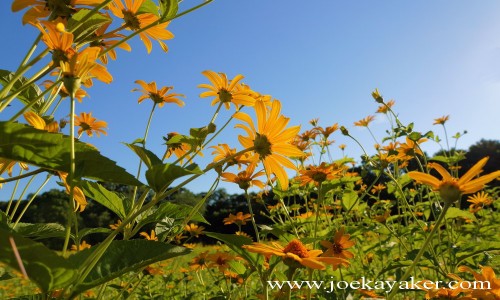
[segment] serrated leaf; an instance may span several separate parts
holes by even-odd
[[[73,33],[75,43],[83,42],[88,36],[93,34],[96,30],[102,26],[103,24],[111,22],[112,20],[104,15],[98,14],[94,14],[88,18],[82,23],[82,20],[92,11],[88,9],[80,9],[77,13],[73,14],[71,18],[68,21],[67,26],[67,30]]]
[[[178,9],[178,1],[176,0],[160,0],[159,2],[162,19],[166,20],[170,20],[176,16]]]
[[[447,211],[445,217],[447,219],[460,218],[458,217],[467,218],[472,220],[477,223],[477,219],[474,214],[468,211],[465,211],[455,207],[449,207]]]
[[[192,164],[184,168],[180,166],[167,163],[164,164],[152,166],[145,174],[147,181],[149,185],[155,192],[159,192],[167,188],[174,180],[187,175],[199,175],[203,174],[202,170],[195,164]]]
[[[25,237],[36,239],[53,238],[55,237],[64,238],[65,232],[65,228],[61,224],[55,223],[40,223],[36,224],[24,223],[18,223],[15,229],[17,233]]]
[[[22,262],[30,280],[37,284],[44,292],[65,287],[71,283],[77,276],[76,269],[70,263],[53,251],[44,246],[43,244],[34,242],[17,234],[0,229],[0,261],[10,266],[19,272],[21,272],[18,262],[14,254],[10,239],[13,240],[21,258]]]
[[[144,240],[116,240],[111,243],[102,257],[81,284],[75,288],[76,292],[81,292],[102,284],[120,276],[130,271],[137,270],[153,263],[190,253],[189,249],[182,247],[154,241]],[[77,253],[69,257],[68,260],[73,265],[79,266],[94,252],[97,246]]]
[[[112,211],[117,215],[123,220],[126,218],[126,212],[124,206],[123,199],[121,198],[115,193],[108,190],[101,185],[95,182],[83,181],[81,183],[81,187],[85,195],[99,203]]]
[[[62,171],[68,173],[70,169],[70,137],[57,133],[51,133],[22,124],[7,122],[0,122],[0,157],[23,162],[52,170]],[[77,172],[80,176],[107,182],[119,183],[136,186],[143,185],[134,176],[128,173],[122,168],[117,166],[115,162],[104,156],[97,150],[80,141],[76,141],[75,146],[75,151]]]
[[[26,105],[29,104],[32,100],[36,99],[42,92],[40,88],[34,83],[26,89],[20,93],[16,98]],[[0,85],[4,86],[10,82],[13,78],[14,74],[8,70],[0,69]],[[25,85],[29,81],[24,77],[20,77],[13,86],[10,92],[11,94],[16,92],[19,89]],[[31,106],[31,109],[36,112],[39,112],[45,100],[42,98],[35,103],[35,104]]]
[[[137,145],[124,143],[124,144],[137,154],[141,160],[145,163],[148,169],[152,167],[153,165],[157,165],[162,164],[162,163],[161,159],[156,156],[153,152]]]

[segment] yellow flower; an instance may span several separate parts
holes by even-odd
[[[49,15],[55,19],[59,17],[66,19],[69,19],[73,13],[77,11],[76,5],[94,6],[100,4],[103,0],[71,0],[62,2],[57,0],[14,0],[11,8],[13,12],[16,12],[24,9],[30,6],[30,8],[24,15],[22,19],[23,24],[31,23],[35,23],[37,19],[49,17]]]
[[[184,229],[186,231],[190,234],[190,236],[198,237],[202,234],[204,229],[205,229],[203,226],[199,226],[195,224],[191,223],[187,225],[186,225]]]
[[[331,134],[337,130],[338,130],[339,126],[337,123],[336,123],[331,126],[325,127],[327,128],[318,127],[314,128],[317,130],[322,134],[325,139],[329,139],[328,138]]]
[[[370,115],[356,122],[354,122],[355,127],[356,126],[363,127],[368,127],[369,123],[371,123],[375,118],[375,116],[372,116]]]
[[[23,115],[27,122],[32,126],[37,129],[55,133],[55,132],[59,132],[59,126],[57,122],[56,121],[48,122],[48,123],[41,117],[35,113],[33,112],[27,112],[23,114]]]
[[[61,60],[63,61],[67,61],[69,56],[76,52],[72,47],[74,37],[72,33],[66,32],[62,23],[56,23],[48,21],[41,21],[36,24],[37,28],[41,31],[42,35],[42,41],[46,44],[48,48],[52,50],[52,59],[54,63],[58,66]],[[44,27],[41,26],[43,23]]]
[[[459,178],[452,177],[446,169],[437,163],[429,163],[429,168],[434,169],[441,175],[442,179],[440,180],[433,176],[425,173],[414,171],[407,173],[411,178],[418,182],[429,186],[440,193],[441,197],[447,202],[452,202],[457,201],[462,194],[471,194],[483,189],[484,185],[497,178],[500,176],[500,170],[472,179],[482,172],[482,169],[488,160],[487,156],[478,162],[461,177]]]
[[[249,222],[251,218],[251,214],[243,214],[243,212],[239,212],[235,215],[234,216],[231,212],[228,217],[223,219],[224,225],[237,224],[238,226],[245,225],[248,220]]]
[[[491,205],[493,201],[489,194],[482,191],[482,192],[469,196],[467,201],[472,203],[469,207],[469,211],[473,212],[473,213],[477,212],[483,208],[485,206]]]
[[[345,170],[343,166],[339,166],[336,164],[331,164],[329,165],[324,162],[317,166],[312,165],[303,170],[299,170],[300,175],[297,179],[301,182],[300,185],[304,186],[312,182],[315,186],[319,186],[323,182],[328,180],[332,180],[338,177],[341,172]]]
[[[114,45],[120,41],[118,40],[126,37],[121,34],[111,32],[107,33],[106,32],[107,29],[112,22],[107,22],[109,23],[105,23],[94,32],[94,39],[89,45],[92,47],[99,47],[103,52]],[[100,61],[107,65],[108,62],[108,55],[112,60],[116,60],[116,53],[115,49],[112,49],[108,51],[107,50],[106,54],[99,57]],[[131,48],[129,44],[125,42],[123,42],[116,47],[130,52]],[[111,18],[108,13],[105,14],[110,20]]]
[[[433,125],[439,125],[437,124],[444,125],[449,119],[449,115],[447,115],[436,119],[434,119],[434,121]]]
[[[397,157],[402,160],[407,160],[411,159],[417,155],[423,156],[423,153],[420,148],[419,145],[420,144],[427,141],[427,139],[423,138],[422,138],[415,142],[408,137],[406,137],[406,143],[399,143],[399,147],[395,149],[398,152]]]
[[[28,166],[26,164],[22,162],[18,162],[11,160],[3,158],[0,158],[0,175],[6,171],[10,177],[12,177],[13,167],[14,167],[16,163],[18,163],[20,168],[21,168],[24,170],[28,170]]]
[[[88,249],[91,248],[91,245],[86,242],[87,241],[82,241],[79,246],[78,248],[76,245],[72,245],[71,248],[71,250],[76,251],[80,251],[84,249]]]
[[[108,7],[114,15],[124,20],[124,25],[130,30],[137,31],[158,21],[159,17],[151,13],[139,13],[139,9],[145,0],[125,0],[125,6],[121,0],[113,0],[109,7]],[[156,40],[160,45],[163,51],[167,52],[169,47],[162,41],[165,40],[171,39],[175,36],[166,28],[170,22],[163,22],[139,33],[140,38],[146,47],[148,54],[152,51],[152,44],[150,39]]]
[[[237,175],[232,173],[228,172],[221,173],[221,178],[225,181],[236,183],[241,189],[246,190],[252,186],[256,186],[262,189],[266,186],[261,180],[254,179],[265,174],[264,171],[260,171],[254,174],[256,163],[253,163],[248,166],[246,170],[239,172]]]
[[[161,108],[166,103],[175,103],[182,108],[184,106],[184,102],[177,97],[184,97],[184,94],[170,93],[168,92],[174,87],[162,87],[159,91],[157,87],[156,82],[152,81],[153,82],[147,83],[142,80],[136,80],[135,83],[139,84],[143,88],[142,90],[134,88],[132,91],[139,91],[143,93],[138,100],[138,103],[140,103],[146,99],[150,99]]]
[[[388,112],[389,108],[392,108],[395,103],[395,101],[394,100],[390,100],[384,105],[379,106],[376,112],[377,113],[381,113],[386,114]]]
[[[92,138],[94,131],[98,137],[101,133],[105,135],[107,135],[106,131],[101,128],[107,128],[107,122],[103,121],[97,121],[97,119],[93,117],[92,118],[92,113],[86,113],[82,112],[80,115],[75,117],[75,125],[80,127],[78,131],[79,136],[80,135],[85,131],[90,138],[91,136]]]
[[[469,295],[476,299],[487,300],[495,300],[500,299],[500,278],[496,278],[495,272],[492,267],[487,266],[481,267],[481,274],[474,271],[470,268],[465,266],[461,266],[457,269],[461,272],[468,272],[472,274],[477,282],[482,282],[482,286],[480,285],[474,289],[471,290]]]
[[[340,264],[344,265],[349,263],[345,260],[340,258],[328,257],[318,257],[322,254],[322,250],[310,250],[299,241],[300,240],[293,240],[284,247],[273,241],[270,246],[262,243],[252,243],[252,245],[244,245],[243,248],[251,252],[262,254],[267,258],[274,255],[282,258],[285,264],[296,268],[302,266],[314,269],[325,270],[327,265],[331,265],[336,269]]]
[[[193,258],[189,264],[190,268],[195,271],[206,269],[208,266],[208,261],[209,263],[208,256],[208,251],[204,251],[197,256]]]
[[[194,155],[198,155],[203,156],[203,153],[199,151],[195,151],[195,153],[190,154],[186,154],[191,151],[191,145],[187,143],[180,142],[174,143],[169,143],[172,139],[177,137],[181,135],[180,134],[175,132],[171,132],[166,135],[168,136],[163,138],[167,141],[167,150],[164,158],[168,158],[174,155],[178,158],[184,157],[183,158],[185,159],[181,159],[180,162],[181,164],[186,158],[186,160],[191,161]]]
[[[230,104],[233,103],[237,108],[241,105],[250,106],[254,106],[256,100],[253,96],[254,92],[248,88],[243,88],[239,87],[239,83],[244,77],[240,74],[236,75],[233,79],[229,81],[225,73],[216,73],[207,69],[201,73],[208,78],[212,85],[206,84],[201,84],[197,86],[200,88],[204,88],[209,90],[200,94],[200,98],[211,97],[215,97],[211,104],[212,106],[219,102],[223,103],[227,110],[230,108]]]
[[[80,80],[86,87],[90,87],[93,85],[92,78],[95,78],[103,82],[108,84],[112,82],[112,77],[104,66],[97,63],[97,59],[100,52],[100,47],[88,47],[80,52],[73,54],[69,59],[69,61],[60,61],[63,78],[67,80]],[[65,86],[69,93],[76,92],[80,85],[72,86],[65,82]]]
[[[354,254],[346,249],[350,248],[350,247],[354,246],[355,242],[350,239],[350,234],[344,234],[344,229],[340,229],[342,230],[337,231],[334,236],[333,241],[321,241],[320,244],[327,249],[325,253],[321,256],[330,257],[335,257],[345,259],[350,259],[354,257]]]
[[[206,259],[210,261],[209,267],[216,267],[222,272],[230,268],[229,262],[233,261],[237,259],[237,257],[228,253],[222,252],[216,252],[216,253],[208,255]]]
[[[75,99],[77,99],[77,101],[81,103],[83,100],[83,98],[88,96],[87,92],[80,88],[76,90],[75,95]],[[64,85],[63,84],[59,90],[58,94],[61,98],[65,98],[70,96],[70,95],[68,91]],[[54,82],[50,80],[47,80],[42,83],[46,89],[53,85]],[[57,89],[53,89],[52,92],[53,96],[57,91]]]
[[[276,176],[282,189],[287,190],[289,183],[288,176],[284,169],[284,167],[294,170],[298,168],[290,161],[288,157],[300,157],[305,154],[291,143],[300,130],[300,126],[295,126],[285,129],[290,119],[280,115],[281,107],[281,102],[274,100],[270,112],[262,102],[256,102],[255,107],[257,118],[257,128],[248,114],[241,112],[236,113],[234,117],[248,124],[248,126],[238,123],[235,127],[244,129],[249,136],[239,136],[238,138],[241,144],[247,149],[252,148],[254,152],[264,164],[265,171],[269,180],[272,173]]]
[[[226,162],[227,166],[238,165],[238,169],[241,169],[241,164],[247,164],[251,163],[251,159],[247,153],[241,154],[243,155],[233,156],[237,153],[235,148],[231,148],[226,144],[219,144],[219,145],[209,147],[215,149],[212,153],[212,155],[215,155],[213,161],[215,163],[227,159],[231,158],[227,163]]]
[[[79,187],[75,186],[74,186],[73,190],[75,205],[75,211],[78,210],[81,212],[84,210],[88,203],[87,204],[86,198],[83,192]],[[62,181],[68,195],[70,194],[70,187],[66,180],[67,180],[68,173],[57,171],[58,175]]]
[[[153,230],[152,229],[149,235],[147,232],[142,232],[139,234],[145,238],[145,239],[149,240],[158,241],[158,237],[156,235],[155,231]]]

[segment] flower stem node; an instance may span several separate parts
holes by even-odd
[[[461,192],[459,187],[456,183],[452,182],[444,182],[439,188],[439,193],[441,197],[446,203],[450,203],[450,204],[459,200],[461,196]]]
[[[349,133],[347,129],[343,126],[340,127],[341,133],[345,136],[349,136]]]
[[[80,89],[81,85],[81,78],[72,76],[64,76],[63,79],[63,83],[69,95],[73,98],[75,97],[77,91]]]

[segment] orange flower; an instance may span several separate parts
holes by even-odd
[[[82,241],[79,246],[78,248],[76,245],[72,245],[71,248],[71,250],[76,251],[82,251],[82,250],[91,248],[91,245],[86,242],[87,241]]]
[[[427,139],[423,138],[422,138],[415,142],[408,137],[406,137],[406,143],[400,143],[398,148],[395,149],[398,153],[397,157],[402,160],[407,160],[411,159],[417,155],[423,156],[423,153],[420,148],[419,145],[420,144],[427,141]]]
[[[210,261],[209,266],[212,267],[216,267],[222,272],[230,268],[229,262],[233,261],[238,258],[228,253],[222,252],[216,252],[216,253],[208,255],[206,260]]]
[[[6,171],[10,177],[12,177],[13,167],[14,167],[16,163],[18,163],[20,168],[21,168],[24,170],[28,170],[28,166],[26,164],[22,162],[18,162],[11,160],[3,158],[0,158],[0,175]]]
[[[434,119],[434,121],[433,125],[439,125],[437,124],[444,125],[449,119],[449,115],[447,115],[436,119]]]
[[[230,166],[237,164],[240,170],[242,164],[247,164],[251,163],[251,160],[247,153],[237,156],[233,156],[237,153],[235,148],[231,148],[226,144],[220,144],[217,146],[211,146],[210,148],[216,149],[211,153],[216,156],[214,156],[213,162],[218,162],[227,159],[231,158],[226,164]]]
[[[345,259],[350,259],[354,257],[354,254],[346,249],[350,248],[350,247],[354,246],[355,242],[350,239],[350,234],[344,234],[344,228],[336,232],[332,242],[328,241],[321,241],[320,244],[327,249],[325,253],[321,256],[330,257],[335,257]]]
[[[106,128],[107,124],[107,122],[103,121],[97,121],[97,119],[93,117],[92,118],[92,113],[86,113],[82,112],[79,116],[75,116],[75,125],[80,127],[78,131],[79,136],[80,135],[85,131],[90,138],[91,136],[92,138],[94,131],[98,137],[101,133],[105,135],[107,135],[106,131],[101,128]]]
[[[207,69],[201,73],[208,78],[212,85],[206,84],[201,84],[197,86],[200,88],[204,88],[209,90],[200,94],[200,98],[215,97],[211,104],[212,106],[219,102],[223,103],[227,110],[230,108],[230,104],[233,103],[237,108],[241,105],[250,106],[254,106],[255,102],[255,98],[251,96],[255,94],[250,88],[240,88],[239,83],[244,77],[240,74],[236,75],[232,80],[228,80],[226,74],[222,73],[216,73]]]
[[[94,32],[94,39],[89,45],[92,47],[99,47],[103,52],[114,45],[120,41],[118,40],[125,37],[124,35],[116,33],[106,33],[107,29],[112,22],[107,22],[109,23],[105,23]],[[102,63],[107,64],[108,62],[108,55],[112,60],[116,60],[116,53],[115,49],[110,49],[112,50],[107,51],[105,55],[101,55],[99,58]],[[130,52],[131,48],[129,44],[123,42],[116,47]],[[106,15],[110,20],[111,18],[107,12]]]
[[[49,15],[55,19],[59,17],[65,19],[69,19],[73,13],[74,13],[78,10],[77,5],[94,6],[100,4],[103,0],[71,0],[62,2],[62,3],[56,0],[14,0],[11,8],[13,12],[16,12],[24,9],[30,6],[30,8],[24,15],[22,19],[23,24],[31,23],[35,23],[37,19],[49,17]]]
[[[375,118],[375,116],[372,116],[370,115],[356,122],[354,122],[355,127],[356,126],[363,127],[368,127],[369,123],[371,123]]]
[[[165,154],[165,158],[168,158],[174,155],[178,158],[182,157],[190,161],[194,155],[198,155],[203,156],[203,153],[199,151],[193,154],[186,154],[191,151],[191,145],[187,143],[181,141],[177,142],[172,142],[181,136],[180,134],[175,132],[167,133],[167,137],[164,137],[164,139],[167,143],[167,150]],[[182,163],[184,159],[181,159],[180,162]]]
[[[105,67],[96,62],[100,52],[100,47],[88,47],[82,51],[74,54],[70,57],[68,62],[60,61],[63,78],[67,80],[70,79],[79,79],[86,87],[90,87],[93,85],[92,78],[95,78],[105,83],[111,83],[113,79]],[[79,88],[78,84],[76,87],[68,84],[65,81],[65,87],[70,92],[75,91]]]
[[[245,137],[240,135],[238,138],[241,144],[247,149],[252,148],[254,153],[259,156],[259,159],[263,162],[265,171],[269,180],[272,173],[275,174],[282,189],[287,190],[289,183],[288,176],[283,167],[296,170],[296,166],[286,157],[300,157],[305,154],[291,143],[300,130],[300,126],[294,126],[286,129],[289,119],[280,114],[281,108],[281,102],[274,100],[270,112],[262,102],[256,102],[255,107],[257,118],[257,128],[248,114],[241,112],[236,113],[234,117],[248,124],[248,126],[238,123],[235,127],[244,129],[248,135]]]
[[[125,6],[121,0],[114,0],[108,7],[115,16],[124,20],[125,21],[124,25],[130,30],[137,31],[159,21],[159,17],[151,13],[140,13],[139,9],[145,0],[125,0]],[[152,51],[152,44],[150,39],[156,40],[160,45],[163,51],[167,52],[169,47],[162,41],[165,40],[171,39],[175,36],[170,32],[166,28],[170,22],[164,22],[140,32],[139,36],[146,47],[148,54]]]
[[[75,95],[75,99],[77,99],[77,101],[81,103],[83,100],[83,98],[88,96],[87,92],[80,88],[76,90]],[[69,92],[68,91],[64,85],[61,85],[58,94],[61,98],[65,98],[70,96]],[[46,89],[53,85],[54,82],[50,80],[47,80],[42,83]],[[53,89],[52,92],[53,96],[57,91],[57,89]]]
[[[27,112],[23,114],[23,115],[27,122],[32,126],[37,129],[55,133],[60,131],[59,130],[59,126],[57,122],[55,121],[50,121],[48,122],[44,119],[35,113],[33,112]]]
[[[262,254],[267,258],[274,255],[282,258],[285,264],[296,268],[302,266],[314,269],[325,270],[327,265],[332,265],[335,270],[340,265],[348,265],[347,261],[341,258],[329,257],[318,257],[322,254],[322,250],[309,250],[297,239],[293,240],[284,247],[275,242],[271,242],[271,246],[261,243],[252,243],[252,245],[244,245],[243,248],[251,252]]]
[[[420,183],[430,186],[433,190],[438,191],[443,199],[448,202],[453,202],[458,200],[462,194],[469,194],[474,193],[484,188],[484,185],[497,178],[500,176],[500,170],[479,177],[475,179],[472,179],[482,172],[482,169],[488,160],[487,156],[478,162],[461,177],[457,178],[452,177],[446,169],[437,163],[429,163],[429,168],[434,169],[441,175],[442,179],[440,180],[433,176],[425,173],[414,171],[407,173],[411,178]]]
[[[312,165],[303,170],[299,170],[300,175],[297,179],[302,183],[299,185],[304,186],[312,182],[315,186],[319,186],[323,182],[328,180],[332,180],[338,177],[338,176],[344,169],[340,167],[336,164],[332,164],[328,165],[324,162],[319,166],[314,166]]]
[[[390,100],[384,105],[379,106],[376,112],[377,113],[381,113],[386,114],[388,112],[389,108],[392,108],[395,103],[395,101],[394,100]]]
[[[483,208],[485,206],[491,205],[493,201],[489,194],[483,191],[481,192],[476,194],[472,196],[469,196],[467,201],[472,203],[469,207],[469,211],[473,212],[473,213],[477,212]]]
[[[154,241],[158,241],[158,237],[156,235],[155,231],[153,230],[152,229],[149,235],[147,232],[142,232],[139,234],[145,238],[145,239]]]
[[[72,47],[73,41],[73,34],[65,31],[64,23],[58,23],[47,21],[41,21],[35,25],[42,32],[42,41],[46,44],[48,48],[52,50],[52,58],[57,67],[62,59],[62,61],[67,61],[69,56],[70,56],[76,52]],[[41,26],[43,23],[44,27]]]
[[[327,127],[323,129],[322,127],[316,127],[317,130],[322,134],[325,139],[329,139],[328,138],[331,134],[337,130],[338,130],[339,126],[336,122],[334,125]]]
[[[193,258],[189,264],[190,268],[195,271],[202,270],[206,269],[208,266],[208,261],[209,263],[208,256],[208,251],[204,251],[197,256]]]
[[[254,179],[265,174],[265,171],[260,171],[254,174],[256,163],[253,163],[248,166],[246,170],[239,172],[237,175],[232,173],[228,172],[221,173],[221,177],[222,177],[224,181],[232,182],[237,184],[241,189],[246,190],[252,186],[256,186],[262,189],[266,186],[261,180]]]
[[[192,236],[197,237],[202,234],[204,229],[205,229],[203,226],[199,226],[195,224],[191,223],[187,225],[186,225],[184,229],[186,231]]]
[[[144,100],[149,98],[150,99],[161,108],[166,103],[175,103],[182,108],[184,106],[184,102],[177,97],[184,97],[184,94],[170,93],[168,92],[174,87],[162,87],[159,91],[157,88],[156,82],[152,81],[153,82],[147,83],[142,80],[136,80],[135,83],[139,84],[143,88],[142,90],[134,88],[132,91],[139,91],[144,94],[139,97],[138,103],[140,103]]]
[[[481,284],[473,288],[470,292],[470,296],[478,299],[485,300],[495,300],[500,299],[500,278],[496,278],[495,272],[492,267],[487,266],[481,267],[481,274],[474,271],[470,268],[465,266],[461,266],[457,269],[461,272],[469,272],[475,277],[476,283],[481,282]]]
[[[79,187],[75,186],[74,186],[73,190],[75,205],[75,210],[79,210],[81,212],[84,210],[88,203],[87,204],[86,198],[83,192]],[[67,180],[68,173],[57,171],[58,175],[62,181],[68,195],[70,194],[70,187],[66,180]]]
[[[243,212],[239,212],[235,215],[234,216],[231,212],[228,217],[223,219],[224,225],[237,224],[238,226],[245,225],[248,220],[249,222],[251,218],[251,214],[243,214]]]

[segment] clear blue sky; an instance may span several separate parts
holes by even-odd
[[[442,137],[441,127],[432,126],[433,119],[445,115],[451,115],[447,127],[451,135],[467,129],[468,133],[460,140],[459,148],[466,148],[481,138],[499,139],[500,87],[500,1],[364,1],[216,0],[209,5],[172,23],[169,27],[176,37],[168,42],[170,50],[166,55],[155,42],[150,56],[137,38],[131,43],[133,52],[118,51],[118,61],[109,63],[108,68],[115,80],[111,85],[97,83],[88,92],[91,96],[77,106],[77,111],[93,112],[94,116],[109,123],[108,136],[82,140],[95,144],[104,154],[117,160],[118,164],[135,174],[138,160],[121,142],[130,142],[142,136],[151,105],[148,101],[137,105],[138,93],[131,93],[135,80],[157,81],[160,86],[173,84],[175,91],[187,95],[185,108],[166,106],[156,111],[148,141],[148,147],[160,156],[164,150],[162,135],[172,131],[187,133],[190,127],[200,127],[207,123],[211,115],[209,100],[199,98],[198,84],[208,82],[200,72],[207,69],[227,73],[231,78],[240,73],[245,76],[244,82],[263,94],[270,94],[283,102],[283,113],[291,118],[290,124],[301,124],[307,129],[309,119],[319,117],[321,126],[337,123],[345,126],[369,149],[374,143],[365,130],[353,126],[353,122],[375,112],[377,105],[369,94],[377,87],[387,100],[395,99],[395,108],[403,122],[415,121],[415,129],[421,131],[434,130]],[[15,69],[36,33],[34,27],[21,25],[22,13],[10,13],[11,1],[0,1],[0,33],[4,41],[0,50],[0,69]],[[332,148],[335,156],[341,156],[336,145],[343,143],[348,145],[346,153],[358,159],[361,151],[337,132],[334,138],[337,142]],[[188,186],[195,192],[206,191],[213,177],[208,176]],[[371,127],[380,138],[388,124],[379,116]],[[218,141],[228,141],[236,148],[236,136],[242,132],[231,129]],[[429,141],[424,149],[433,154],[439,147]],[[200,2],[184,0],[181,10]],[[209,163],[210,151],[205,151],[207,159],[200,161],[201,166]],[[221,184],[232,192],[239,192],[234,185]],[[7,198],[9,189],[3,188],[0,199]],[[68,113],[61,110],[61,117]]]

